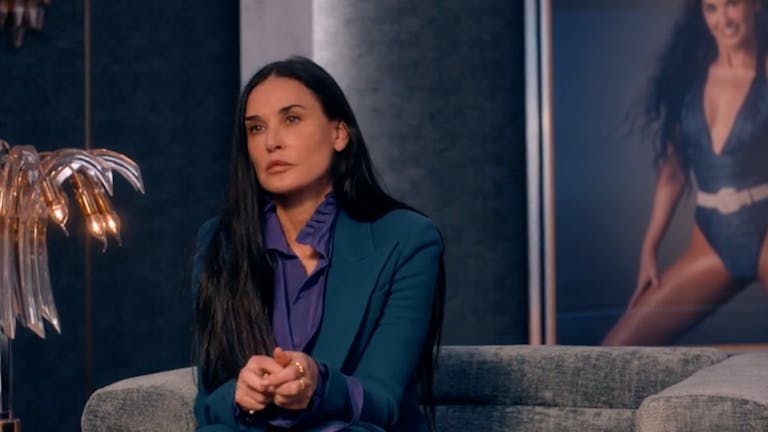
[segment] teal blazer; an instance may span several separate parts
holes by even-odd
[[[364,398],[359,420],[345,430],[427,431],[427,427],[418,405],[414,375],[430,320],[439,262],[443,247],[439,232],[429,219],[409,210],[395,210],[372,222],[358,222],[340,210],[334,231],[332,253],[325,291],[323,316],[310,354],[316,362],[327,365],[329,376],[321,403],[305,430],[320,430],[335,424],[342,426],[351,420],[350,402],[344,375],[353,376],[363,385]],[[196,398],[195,411],[201,431],[260,430],[238,426],[233,413],[235,378],[209,393],[200,390]],[[199,239],[211,238],[216,223],[202,227]],[[196,262],[193,281],[197,280],[201,264]]]

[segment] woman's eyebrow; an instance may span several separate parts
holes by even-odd
[[[300,104],[291,104],[280,109],[279,111],[282,115],[283,114],[291,110],[291,109],[298,108],[305,109],[306,111],[306,107]]]
[[[284,114],[295,108],[298,108],[306,110],[307,108],[304,106],[300,104],[292,104],[281,108],[277,111],[281,114]],[[245,117],[245,121],[248,122],[248,121],[261,120],[261,116],[260,116],[256,114],[251,114],[253,115],[246,115]]]

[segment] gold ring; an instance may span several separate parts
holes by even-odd
[[[299,382],[301,390],[302,391],[304,391],[306,386],[303,377],[301,377],[300,379],[299,377]]]
[[[303,366],[302,366],[300,362],[297,361],[294,363],[297,369],[299,379],[305,375],[305,371]]]

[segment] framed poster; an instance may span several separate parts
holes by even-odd
[[[734,2],[744,8],[720,23],[706,17],[710,7],[733,7],[732,2],[709,0],[678,0],[663,2],[636,0],[530,0],[526,5],[528,95],[529,205],[531,264],[531,343],[663,345],[674,344],[719,345],[768,343],[768,292],[758,281],[762,271],[768,276],[768,253],[761,272],[760,265],[768,218],[768,194],[759,195],[768,178],[768,121],[762,95],[765,71],[756,60],[751,75],[724,90],[717,78],[737,76],[728,68],[711,70],[724,45],[734,53],[749,53],[765,62],[762,33],[763,11],[758,0]],[[667,104],[648,104],[661,72],[682,68],[675,85],[663,91],[674,94]],[[687,186],[678,189],[656,182],[670,172],[681,174]],[[649,105],[672,113],[647,127]],[[667,125],[666,141],[659,137],[660,124]],[[640,300],[628,307],[636,291]]]

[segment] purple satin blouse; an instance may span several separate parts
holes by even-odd
[[[322,317],[325,286],[331,251],[333,230],[337,209],[333,195],[329,194],[299,233],[295,242],[311,246],[319,256],[316,268],[308,275],[295,253],[290,248],[283,232],[273,203],[269,203],[265,206],[263,227],[265,248],[276,256],[275,268],[273,315],[273,328],[277,345],[287,350],[304,351],[318,329]]]
[[[329,193],[297,236],[296,242],[311,246],[319,256],[317,265],[311,273],[307,274],[298,257],[289,246],[277,216],[274,204],[270,201],[263,210],[263,235],[265,247],[275,258],[273,314],[273,330],[277,345],[286,350],[309,351],[322,319],[324,294],[332,250],[332,240],[337,212],[336,200],[332,193]],[[319,406],[327,380],[328,372],[322,364],[320,370],[316,391],[308,408],[300,412],[279,409],[271,410],[268,421],[271,425],[284,428],[289,428],[311,416],[315,407]],[[352,405],[350,409],[352,422],[357,419],[362,408],[363,392],[361,384],[354,377],[345,377]],[[338,430],[339,425],[327,427],[326,432]]]

